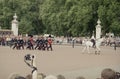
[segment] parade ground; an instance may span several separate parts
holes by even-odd
[[[7,46],[0,46],[0,79],[9,79],[10,75],[14,74],[18,74],[25,77],[27,75],[31,73],[32,69],[26,65],[26,64],[24,61],[24,56],[29,53],[32,54],[34,54],[36,57],[36,64],[38,69],[38,73],[43,73],[47,75],[61,75],[65,76],[66,79],[76,79],[76,77],[82,76],[86,78],[84,79],[93,79],[100,78],[101,71],[105,68],[111,68],[116,71],[120,72],[120,47],[116,48],[118,49],[116,50],[115,51],[113,47],[101,46],[101,53],[100,55],[96,55],[94,54],[94,50],[92,47],[90,50],[91,54],[89,54],[85,51],[84,55],[82,52],[83,46],[76,46],[73,48],[69,45],[53,45],[53,51],[47,51],[33,50],[29,50],[23,49],[25,50],[18,50],[14,49],[14,50]]]

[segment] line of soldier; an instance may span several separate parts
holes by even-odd
[[[11,43],[10,46],[12,49],[16,49],[15,48],[19,50],[22,49],[24,49],[24,46],[26,46],[26,49],[32,50],[36,49],[41,50],[48,50],[48,52],[50,48],[51,52],[53,50],[52,47],[52,40],[49,36],[48,38],[40,37],[35,40],[34,41],[33,37],[31,37],[27,40],[22,39],[24,38],[19,37],[17,38],[15,38],[11,39]]]

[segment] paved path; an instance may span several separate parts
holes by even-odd
[[[116,51],[111,47],[101,47],[102,51],[101,50],[101,55],[94,55],[94,49],[92,49],[90,50],[91,54],[86,54],[88,53],[82,54],[82,52],[81,52],[83,48],[82,46],[75,46],[75,48],[72,48],[72,46],[55,45],[53,46],[54,50],[53,51],[49,51],[29,50],[13,50],[8,47],[4,47],[0,46],[0,78],[3,79],[9,79],[7,78],[11,75],[9,74],[15,73],[19,74],[23,76],[27,76],[26,75],[31,73],[31,69],[24,63],[23,59],[24,57],[27,53],[34,54],[37,56],[36,61],[37,66],[38,68],[38,72],[41,72],[47,75],[52,74],[56,75],[61,74],[65,76],[66,78],[67,79],[74,79],[79,76],[83,76],[87,79],[95,79],[98,77],[100,77],[100,72],[105,68],[112,68],[115,70],[120,72],[120,49],[119,47]]]

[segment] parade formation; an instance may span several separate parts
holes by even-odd
[[[19,36],[14,38],[7,38],[6,40],[2,38],[1,37],[0,45],[5,46],[10,46],[10,48],[19,50],[23,49],[24,51],[24,49],[35,50],[44,50],[42,51],[47,50],[47,51],[52,50],[50,51],[54,50],[52,48],[52,41],[53,41],[51,37],[39,37],[35,39],[34,39],[32,35],[26,38],[20,37]]]

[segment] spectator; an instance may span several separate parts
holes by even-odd
[[[115,75],[116,75],[115,71],[109,68],[104,69],[101,73],[101,78],[104,79],[115,79]]]
[[[86,79],[82,76],[78,77],[75,79]]]
[[[64,79],[66,78],[62,75],[57,75],[57,79]]]

